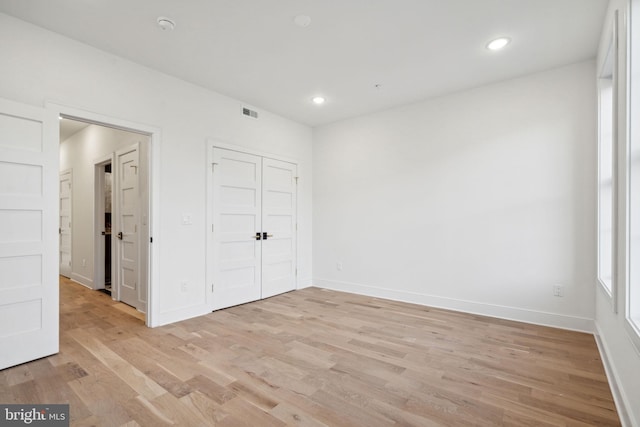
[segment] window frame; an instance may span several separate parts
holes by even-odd
[[[618,30],[618,10],[613,13],[611,26],[607,39],[608,40],[606,54],[599,67],[598,74],[598,100],[597,191],[597,278],[600,288],[607,297],[615,313],[617,313],[617,300],[618,280],[617,276],[618,254],[618,184],[618,128],[618,71],[619,45],[617,36]],[[610,206],[605,207],[610,209],[610,236],[606,244],[610,245],[608,256],[610,275],[610,284],[603,276],[603,268],[602,249],[604,244],[603,239],[603,205],[602,200],[604,191],[610,191]],[[605,89],[605,84],[611,88],[609,120],[610,118],[610,143],[607,147],[603,147],[604,141],[604,132],[608,130],[603,128],[605,117],[603,117],[603,93]],[[602,153],[604,148],[609,148],[611,173],[610,171],[610,183],[603,183],[603,170],[604,166]]]
[[[633,261],[636,253],[640,253],[640,230],[637,239],[634,235],[635,230],[640,228],[640,175],[640,119],[633,120],[636,111],[640,112],[640,42],[636,46],[632,42],[635,36],[640,36],[640,0],[634,0],[629,3],[629,14],[627,34],[627,88],[626,93],[628,142],[625,150],[626,182],[627,218],[626,247],[626,270],[627,278],[625,312],[625,330],[639,353],[640,351],[640,267],[634,272]],[[639,205],[634,211],[634,205]],[[634,156],[638,158],[634,162]],[[633,25],[635,21],[637,25]]]

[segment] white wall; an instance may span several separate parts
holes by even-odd
[[[320,286],[573,329],[593,330],[595,259],[594,208],[596,113],[595,69],[593,60],[330,125],[314,130],[314,218],[314,283]],[[553,297],[554,284],[564,285],[564,297]]]
[[[198,315],[207,312],[205,274],[205,230],[206,140],[211,138],[257,150],[299,160],[299,240],[298,245],[299,283],[309,286],[311,277],[311,129],[307,127],[261,110],[258,121],[241,115],[241,102],[162,74],[7,16],[0,13],[0,97],[40,107],[50,102],[160,129],[160,143],[151,149],[159,151],[159,163],[151,166],[159,168],[160,180],[153,183],[159,190],[159,222],[156,226],[159,232],[154,235],[153,251],[159,258],[156,282],[158,305],[154,323],[162,324]],[[182,213],[192,214],[193,226],[181,226]],[[187,292],[180,292],[180,282],[188,279]]]
[[[73,183],[72,188],[72,271],[71,278],[89,287],[96,289],[104,287],[94,283],[95,272],[94,265],[94,239],[96,238],[94,210],[95,190],[95,163],[118,150],[139,143],[140,147],[140,172],[148,170],[145,153],[147,145],[151,141],[148,136],[97,125],[90,125],[60,143],[60,171],[72,170]],[[146,195],[147,191],[144,178],[140,183],[140,193]],[[141,283],[146,283],[146,271],[143,267],[140,272],[142,274]],[[141,237],[142,241],[146,241],[146,237]],[[148,246],[143,244],[143,251]],[[145,232],[140,236],[146,236]]]
[[[618,100],[617,104],[618,114],[617,128],[618,136],[618,203],[617,207],[618,235],[617,247],[618,259],[615,265],[617,274],[617,292],[613,301],[594,278],[596,290],[595,320],[598,342],[609,377],[623,423],[628,426],[640,426],[640,353],[631,340],[631,331],[625,328],[629,278],[627,240],[627,198],[623,196],[627,193],[627,161],[629,137],[627,117],[627,100],[626,95],[629,89],[626,72],[628,60],[627,55],[627,24],[629,17],[629,3],[625,0],[611,0],[604,25],[598,56],[598,70],[604,60],[611,32],[614,11],[618,9]],[[640,1],[633,4],[640,8]],[[639,21],[640,13],[635,12]]]

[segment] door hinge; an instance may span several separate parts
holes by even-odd
[[[298,274],[298,270],[296,267],[295,271],[295,275],[297,278]]]
[[[153,237],[150,237],[150,243],[153,243]]]
[[[212,224],[211,227],[211,231],[213,234],[214,230],[214,224]]]
[[[297,176],[295,177],[294,178],[297,186],[298,182],[299,177]]]
[[[211,287],[211,291],[213,294],[214,290],[214,285],[212,282]]]

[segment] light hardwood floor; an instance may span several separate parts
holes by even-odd
[[[318,426],[563,426],[620,426],[593,336],[585,334],[312,288],[301,290],[159,328],[147,329],[141,320],[115,306],[111,298],[61,278],[61,353],[0,372],[0,403],[70,403],[72,425],[135,426]]]

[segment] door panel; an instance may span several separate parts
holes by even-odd
[[[72,216],[72,175],[71,171],[60,172],[59,191],[59,257],[60,269],[59,274],[64,276],[70,279],[72,268],[71,262],[72,258],[71,248],[72,236],[71,228]]]
[[[257,300],[261,298],[261,244],[254,238],[261,230],[261,188],[262,172],[261,158],[257,156],[215,148],[213,156],[213,186],[212,190],[213,216],[213,275],[214,289],[213,310]]]
[[[262,277],[262,297],[264,298],[296,289],[296,195],[297,191],[296,184],[297,168],[295,164],[267,158],[263,158],[263,230],[272,236],[262,242],[263,248]]]
[[[0,369],[50,355],[58,351],[58,196],[58,119],[53,112],[0,99],[0,205]]]
[[[212,310],[257,300],[296,289],[296,164],[214,147],[213,154],[213,173],[211,205],[213,230],[211,267],[214,285]],[[260,236],[257,240],[256,233]]]
[[[139,235],[138,231],[139,227],[139,163],[138,144],[129,148],[116,152],[116,172],[117,176],[115,180],[116,188],[116,224],[115,233],[116,239],[112,240],[116,245],[116,277],[118,289],[118,299],[138,309],[139,303]]]

